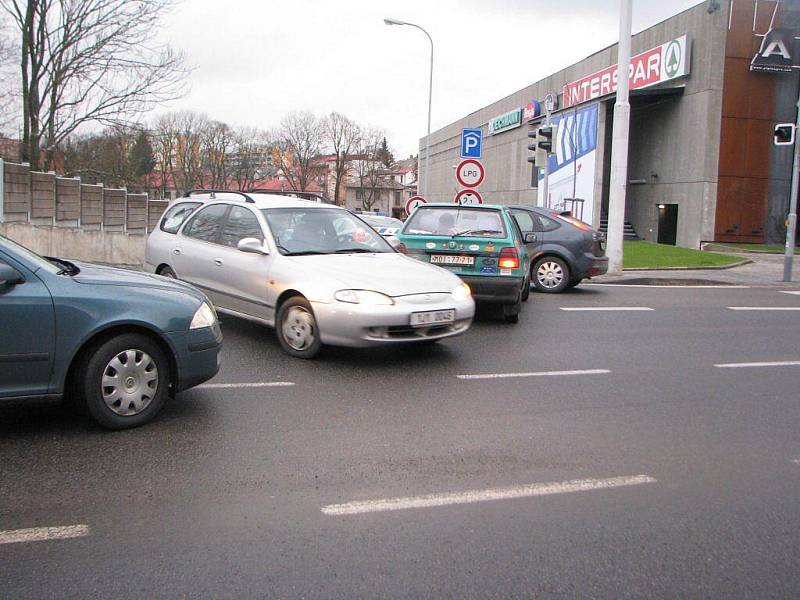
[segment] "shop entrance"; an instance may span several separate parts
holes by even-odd
[[[676,245],[678,214],[678,204],[658,204],[658,243],[663,244]]]

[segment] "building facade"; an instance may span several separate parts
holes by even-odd
[[[790,190],[792,147],[773,145],[773,126],[779,122],[794,122],[799,80],[797,68],[784,72],[753,72],[750,65],[768,31],[780,28],[792,30],[800,37],[800,1],[724,0],[703,2],[632,37],[631,110],[626,218],[640,238],[694,248],[705,242],[783,242]],[[482,129],[485,178],[479,188],[485,203],[534,204],[572,213],[599,228],[608,209],[617,54],[616,44],[481,109],[431,134],[429,201],[452,201],[458,188],[453,167],[458,163],[462,128]],[[549,163],[548,193],[545,199],[541,171],[528,162],[528,131],[543,123],[547,95],[553,99],[552,122],[558,126]],[[420,179],[424,179],[424,137],[420,142]]]

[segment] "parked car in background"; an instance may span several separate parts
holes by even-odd
[[[203,293],[189,285],[148,274],[54,258],[44,258],[0,235],[0,400],[22,401],[35,398],[69,399],[103,426],[114,430],[142,425],[156,416],[169,396],[212,378],[218,371],[222,336],[213,307]]]
[[[526,245],[531,256],[532,264],[530,278],[537,291],[548,293],[558,293],[577,285],[584,279],[607,273],[608,259],[605,255],[605,235],[592,229],[587,223],[545,208],[525,206],[511,206],[509,209],[523,233],[529,237]]]
[[[422,264],[399,253],[363,221],[343,208],[286,197],[244,193],[216,192],[191,195],[174,203],[148,238],[144,269],[164,276],[186,280],[206,292],[220,312],[274,326],[279,343],[288,354],[302,358],[315,357],[323,344],[350,346],[374,346],[398,343],[431,342],[466,332],[473,319],[475,306],[469,290],[456,276],[438,267]],[[185,218],[190,204],[200,202]]]
[[[475,301],[501,304],[506,321],[517,323],[522,302],[528,299],[530,288],[530,262],[522,233],[508,210],[502,206],[483,205],[479,206],[460,206],[449,204],[426,204],[418,207],[410,216],[397,236],[404,252],[424,262],[444,267],[457,275],[471,287]]]

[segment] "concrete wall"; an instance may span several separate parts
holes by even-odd
[[[0,162],[0,233],[43,255],[129,266],[140,266],[143,262],[146,234],[156,226],[167,205],[166,201],[149,200],[146,194],[129,194],[123,189],[109,189],[101,186],[83,184],[77,179],[57,177],[54,173],[31,172],[27,165]]]
[[[724,56],[728,3],[723,2],[720,10],[709,13],[704,2],[634,36],[631,49],[634,55],[687,33],[691,39],[692,54],[690,76],[674,81],[669,87],[683,86],[682,96],[668,99],[637,114],[641,116],[632,129],[630,179],[649,179],[645,185],[632,188],[628,216],[640,233],[655,231],[652,206],[663,200],[680,203],[678,241],[680,245],[697,247],[701,239],[713,239]],[[487,177],[479,189],[487,202],[504,204],[517,203],[535,203],[537,191],[531,185],[532,173],[527,158],[527,125],[492,136],[485,135],[489,119],[524,106],[532,99],[542,99],[549,92],[561,92],[563,85],[617,63],[616,45],[604,49],[571,66],[432,133],[431,169],[429,201],[452,201],[456,185],[452,166],[459,161],[461,128],[482,128],[484,135],[483,161]],[[605,115],[601,105],[601,120],[598,133],[597,189],[607,188],[602,167],[607,160],[611,144],[604,144],[606,129],[611,127],[610,115]],[[420,181],[424,181],[424,137],[420,142]],[[649,177],[651,171],[659,174],[657,181]]]
[[[143,262],[146,236],[142,234],[131,234],[120,232],[36,225],[25,223],[12,222],[0,224],[0,234],[42,255],[62,257],[68,259],[102,263],[122,266],[141,267]]]

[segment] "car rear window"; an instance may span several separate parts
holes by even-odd
[[[471,237],[506,237],[506,228],[500,212],[496,210],[475,209],[474,208],[454,207],[440,207],[418,208],[407,221],[403,231],[403,235],[435,235],[444,236],[467,235]]]
[[[199,202],[183,202],[178,203],[167,209],[162,218],[160,224],[160,229],[165,232],[175,234],[186,219],[201,203]]]

